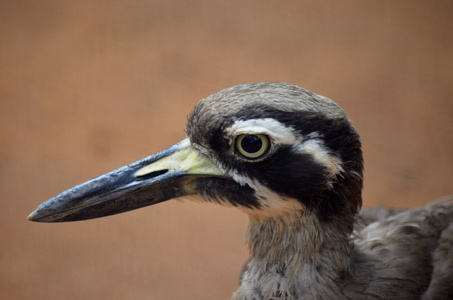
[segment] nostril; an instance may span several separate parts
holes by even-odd
[[[146,180],[151,179],[164,174],[168,172],[168,170],[166,169],[162,170],[160,170],[151,172],[143,175],[137,176],[137,175],[135,176],[137,180]]]

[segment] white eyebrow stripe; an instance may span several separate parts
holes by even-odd
[[[284,144],[289,145],[302,142],[305,138],[299,134],[291,127],[286,126],[278,121],[272,118],[262,118],[260,119],[240,120],[236,121],[228,128],[226,130],[227,133],[232,136],[236,136],[242,134],[264,134],[269,136],[275,143],[280,144]]]
[[[323,140],[318,138],[314,138],[305,141],[299,144],[293,146],[293,149],[298,152],[304,154],[310,154],[317,162],[326,167],[329,171],[329,177],[332,178],[339,174],[343,171],[342,160],[339,158],[331,154]]]

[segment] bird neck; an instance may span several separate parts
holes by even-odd
[[[329,295],[328,288],[333,289],[329,292],[335,299],[335,293],[339,292],[339,284],[345,276],[351,272],[351,260],[352,246],[347,228],[352,227],[344,222],[323,222],[312,212],[298,212],[288,216],[282,216],[267,219],[251,217],[247,233],[247,240],[251,256],[243,277],[242,285],[243,291],[253,289],[262,289],[262,295],[272,296],[277,295],[302,295],[304,290],[310,295]]]

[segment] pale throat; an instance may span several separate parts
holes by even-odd
[[[250,215],[250,221],[247,231],[247,243],[250,249],[251,261],[255,260],[260,266],[261,272],[279,272],[288,276],[298,276],[304,272],[304,268],[311,268],[328,273],[328,277],[334,278],[350,272],[351,264],[350,259],[353,249],[349,234],[345,234],[345,228],[335,222],[329,223],[322,223],[314,212],[300,210],[292,213],[271,218],[261,215]]]

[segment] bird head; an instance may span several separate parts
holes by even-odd
[[[294,85],[283,83],[252,83],[232,87],[216,93],[200,101],[189,116],[186,131],[188,138],[169,148],[126,166],[83,183],[41,204],[28,218],[33,221],[44,222],[56,222],[82,220],[116,214],[187,195],[200,195],[203,200],[239,208],[255,218],[270,218],[294,213],[313,212],[322,220],[327,221],[339,216],[354,217],[361,205],[361,195],[363,162],[359,135],[342,109],[328,98],[317,95]]]

